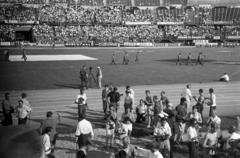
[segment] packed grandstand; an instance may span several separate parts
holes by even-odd
[[[2,46],[7,45],[15,46],[20,41],[26,44],[41,46],[92,46],[96,45],[100,46],[162,46],[158,43],[176,43],[176,46],[181,45],[234,45],[239,46],[240,40],[240,2],[232,0],[143,0],[83,0],[73,1],[59,0],[53,1],[49,0],[45,1],[41,0],[20,0],[18,1],[1,1],[0,6],[0,38]]]

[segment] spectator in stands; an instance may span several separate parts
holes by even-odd
[[[18,125],[26,125],[28,120],[28,116],[29,118],[32,111],[32,109],[25,105],[24,104],[22,100],[20,100],[18,101],[19,105],[15,110],[16,117],[18,118]]]
[[[9,125],[13,125],[12,117],[12,113],[14,113],[14,108],[12,106],[10,102],[10,95],[9,93],[5,93],[5,98],[2,102],[2,106],[4,118],[6,119],[9,124]]]
[[[59,122],[60,124],[61,118],[60,114],[58,114],[58,122],[53,119],[53,113],[50,111],[46,113],[46,119],[42,121],[40,126],[39,131],[42,134],[44,134],[44,130],[45,131],[47,127],[51,127],[52,129],[52,131],[50,135],[49,134],[50,138],[51,145],[55,147],[56,141],[58,137],[58,134],[56,129],[57,125]],[[54,153],[54,149],[53,148],[51,152]]]
[[[31,129],[31,127],[27,126],[13,126],[5,128],[0,128],[0,134],[1,138],[0,140],[0,144],[2,144],[0,147],[0,157],[3,158],[7,158],[11,157],[18,158],[45,158],[45,152],[41,139],[36,131],[36,130]]]
[[[229,77],[227,73],[223,73],[225,74],[220,78],[220,81],[224,82],[228,82],[229,81]]]
[[[27,95],[26,93],[22,93],[21,97],[22,97],[21,101],[22,100],[24,105],[29,107],[30,109],[30,104],[28,100],[26,99]]]
[[[76,137],[75,142],[78,143],[79,148],[80,148],[87,145],[89,140],[89,139],[93,138],[94,135],[91,123],[90,122],[86,120],[86,116],[85,114],[81,114],[80,117],[80,121],[78,123],[75,135]]]

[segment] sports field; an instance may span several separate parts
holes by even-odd
[[[228,51],[235,52],[234,54],[225,52],[221,55],[225,60],[238,61],[240,52],[239,49],[205,48],[166,48],[162,49],[126,48],[117,49],[109,48],[96,48],[92,49],[88,48],[74,49],[43,49],[35,48],[27,50],[27,54],[32,56],[37,55],[56,55],[56,59],[60,55],[81,55],[99,60],[70,60],[46,61],[29,61],[25,62],[21,61],[4,62],[0,61],[1,80],[0,84],[1,92],[1,99],[6,91],[11,92],[11,103],[16,106],[21,93],[24,92],[28,94],[28,98],[32,106],[33,110],[31,125],[35,127],[39,126],[39,122],[44,119],[47,111],[51,111],[56,112],[55,117],[59,112],[63,117],[61,125],[62,127],[76,126],[77,122],[77,109],[74,100],[79,91],[79,71],[82,65],[95,67],[100,66],[103,72],[103,84],[111,82],[118,87],[120,92],[124,94],[124,85],[131,85],[135,93],[136,99],[136,103],[145,96],[144,91],[148,89],[152,95],[160,95],[160,92],[164,90],[174,106],[178,104],[181,92],[185,87],[187,82],[193,85],[192,91],[194,95],[198,95],[198,89],[203,87],[205,96],[208,96],[208,88],[214,88],[217,96],[218,114],[221,116],[231,116],[238,115],[240,111],[239,105],[240,85],[240,65],[227,62],[223,62],[220,64],[216,64],[217,52],[222,51]],[[101,90],[97,89],[91,89],[86,91],[89,105],[88,117],[96,125],[103,125],[102,117]],[[195,60],[199,52],[204,52],[205,56],[205,66],[185,66],[184,62],[182,66],[176,66],[175,62],[177,56],[181,52],[184,60],[190,51]],[[231,82],[227,83],[221,83],[216,80],[226,71],[230,76]],[[122,65],[124,50],[129,51],[130,65]],[[10,49],[11,55],[21,57],[21,51],[18,49]],[[113,52],[116,57],[117,66],[109,65]],[[139,63],[134,63],[136,52],[141,50],[139,57]],[[232,118],[226,117],[226,123],[232,122]],[[209,107],[206,107],[204,113],[206,117]],[[120,112],[124,111],[122,106]],[[191,104],[196,104],[193,100]],[[3,54],[3,49],[0,53]]]

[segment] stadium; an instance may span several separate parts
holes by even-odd
[[[6,135],[1,131],[18,132],[18,130],[10,131],[16,128],[24,132],[20,125],[22,120],[19,110],[20,103],[23,99],[22,94],[27,94],[27,99],[30,103],[30,113],[25,117],[27,121],[23,123],[28,129],[38,130],[48,111],[52,111],[52,118],[60,120],[56,126],[58,134],[55,144],[51,144],[50,154],[45,150],[46,157],[59,157],[70,158],[79,157],[76,153],[86,148],[88,157],[93,158],[121,157],[119,153],[124,150],[124,141],[120,138],[120,143],[109,146],[105,145],[107,121],[103,119],[107,114],[103,107],[104,98],[102,96],[105,85],[117,87],[119,94],[124,94],[117,103],[121,106],[115,110],[116,116],[114,123],[120,118],[124,125],[124,116],[130,93],[133,120],[131,133],[127,132],[131,145],[135,147],[135,157],[150,157],[147,151],[140,152],[137,148],[151,149],[148,144],[155,143],[159,144],[156,150],[163,158],[228,157],[236,158],[240,157],[240,150],[238,144],[240,137],[239,115],[240,73],[240,0],[75,0],[0,0],[0,70],[1,74],[0,87],[2,103],[0,110],[0,135]],[[182,140],[173,138],[179,131],[178,112],[177,106],[181,105],[180,99],[184,98],[189,101],[183,94],[188,84],[191,88],[190,106],[186,105],[186,111],[192,118],[192,107],[198,103],[194,96],[198,96],[201,88],[205,99],[202,103],[202,124],[197,132],[198,146],[193,144],[188,131],[192,119],[186,115],[186,125]],[[92,125],[94,136],[92,140],[93,145],[81,146],[74,141],[81,114],[79,108],[83,104],[75,99],[79,94],[79,89],[84,89],[87,97],[85,112],[86,118]],[[220,123],[213,124],[216,128],[221,130],[221,136],[217,137],[219,141],[214,144],[212,148],[205,141],[212,126],[207,120],[211,119],[215,115],[221,119]],[[162,140],[153,133],[166,118],[171,130],[172,137]],[[146,94],[147,90],[150,91],[150,96],[159,98],[159,107],[163,111],[155,113],[157,103],[151,106],[152,115],[149,111]],[[138,123],[138,108],[142,99],[146,105],[146,112],[145,121]],[[168,103],[173,107],[174,117],[170,119],[170,116],[162,118],[162,114],[169,114]],[[12,122],[5,127],[3,119],[8,121],[8,107],[15,109],[10,112]],[[7,157],[3,151],[19,152],[5,147],[0,148],[0,157]],[[11,141],[17,145],[20,144],[17,139],[0,138],[0,142]],[[220,77],[226,73],[231,80],[227,82],[220,82]],[[107,111],[112,105],[111,96],[107,96]],[[214,89],[215,105],[211,94],[210,89]],[[133,95],[126,86],[130,86],[133,91]],[[86,73],[86,79],[81,76],[82,72]],[[166,95],[169,102],[164,105]],[[10,96],[10,101],[6,97],[7,92]],[[222,147],[220,142],[224,142],[226,146]],[[101,69],[101,76],[99,80],[99,69]],[[229,144],[230,140],[236,144]],[[48,132],[42,132],[43,136]],[[88,86],[84,87],[83,82]],[[160,131],[157,135],[162,135]],[[114,137],[114,141],[119,139]],[[211,153],[207,150],[211,149]]]

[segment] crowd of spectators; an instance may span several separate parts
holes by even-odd
[[[222,30],[226,37],[227,36],[240,36],[240,27],[238,26],[223,26]]]
[[[15,35],[14,26],[12,25],[0,25],[0,40],[2,41],[9,40],[11,41],[15,39]]]
[[[35,39],[37,44],[52,44],[54,40],[54,32],[53,28],[45,24],[43,25],[36,25],[33,27]]]

